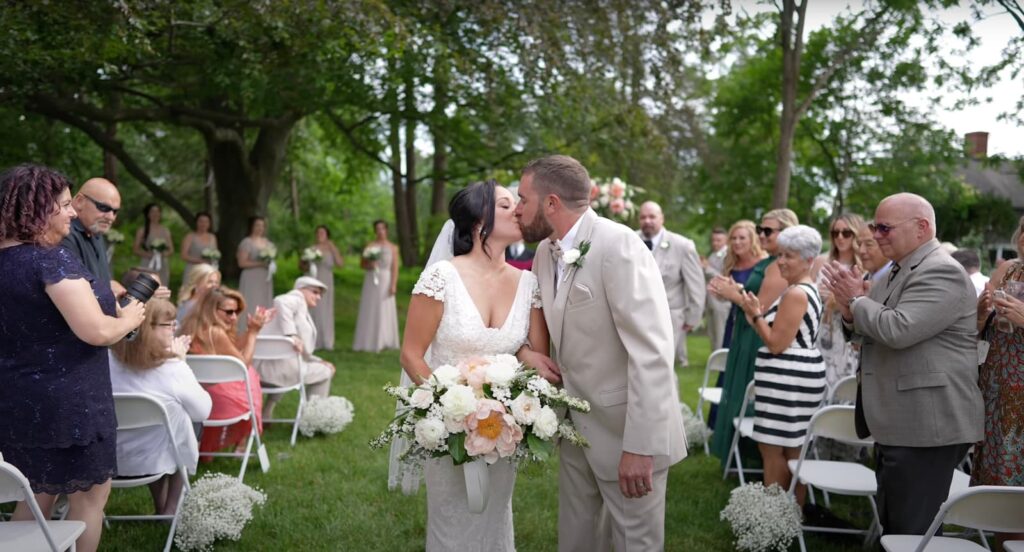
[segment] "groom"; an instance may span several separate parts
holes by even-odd
[[[571,414],[577,427],[590,444],[585,450],[563,442],[560,448],[559,551],[593,552],[614,549],[620,551],[664,549],[664,508],[668,468],[686,456],[686,445],[673,368],[673,333],[664,286],[653,257],[638,236],[627,227],[599,217],[589,207],[590,180],[587,170],[572,157],[556,155],[534,160],[522,171],[516,214],[526,242],[540,241],[532,268],[540,282],[545,317],[554,347],[554,355],[567,393],[589,400],[592,410],[587,414]]]

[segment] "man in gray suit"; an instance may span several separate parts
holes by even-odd
[[[944,251],[935,237],[935,210],[923,197],[903,192],[884,199],[877,208],[871,230],[883,254],[894,262],[888,277],[867,288],[858,270],[849,270],[836,263],[825,268],[825,285],[832,291],[847,328],[861,345],[860,378],[857,406],[857,429],[860,436],[873,435],[876,445],[879,513],[885,534],[924,534],[947,495],[953,472],[971,444],[983,438],[983,403],[978,383],[975,291],[963,268]]]
[[[693,241],[679,234],[664,229],[664,216],[660,205],[652,201],[647,201],[641,205],[639,212],[640,229],[638,233],[645,244],[652,252],[664,283],[672,322],[676,356],[682,367],[688,367],[687,334],[699,325],[702,318],[706,292],[700,259]]]
[[[706,298],[706,325],[712,351],[722,348],[728,348],[730,344],[724,343],[724,329],[733,304],[727,300],[718,298],[709,293]],[[725,257],[728,251],[728,233],[723,227],[714,227],[710,235],[711,251],[703,263],[705,277],[708,284],[715,276],[722,275]]]

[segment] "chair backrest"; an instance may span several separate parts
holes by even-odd
[[[834,386],[830,388],[828,396],[826,400],[826,404],[854,404],[856,400],[857,380],[855,375],[851,375],[843,378],[836,382]]]
[[[280,335],[258,335],[256,341],[253,356],[253,360],[280,360],[297,358],[298,353],[295,349],[293,339],[289,337]]]
[[[748,407],[754,404],[756,391],[755,390],[755,381],[751,380],[746,387],[744,396],[739,415],[740,418],[747,416]]]
[[[950,496],[937,515],[937,520],[941,523],[946,523],[988,531],[1007,533],[1017,533],[1024,532],[1024,487],[992,486],[975,486]],[[944,518],[938,517],[944,514]]]
[[[52,551],[57,552],[59,549],[32,491],[29,482],[17,467],[0,459],[0,502],[23,501],[27,503],[40,528],[47,543]]]
[[[819,409],[810,420],[807,432],[809,441],[812,437],[823,437],[854,445],[867,446],[873,444],[873,441],[861,439],[857,436],[854,416],[856,407],[847,405],[831,405]]]
[[[142,393],[113,393],[117,426],[118,431],[144,428],[157,426],[162,427],[168,436],[172,454],[179,471],[183,475],[184,487],[190,488],[187,469],[180,455],[176,444],[178,440],[174,434],[166,409],[159,399]]]
[[[186,362],[192,370],[198,382],[205,384],[225,383],[239,381],[248,381],[248,371],[245,365],[238,359],[232,356],[222,355],[187,355]]]
[[[726,372],[726,367],[729,348],[723,348],[714,351],[708,358],[706,365],[706,370],[710,372]]]

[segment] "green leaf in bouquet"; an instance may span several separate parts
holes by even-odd
[[[454,465],[461,465],[470,459],[465,448],[465,433],[453,433],[449,435],[447,442],[450,454]]]
[[[531,452],[535,456],[542,461],[547,461],[550,457],[553,450],[553,445],[552,441],[546,441],[535,436],[532,432],[527,435],[527,443]]]

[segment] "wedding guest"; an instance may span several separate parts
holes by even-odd
[[[892,266],[892,261],[886,258],[874,237],[869,224],[866,224],[858,233],[858,256],[865,271],[865,280],[871,285],[875,285],[881,280],[887,277]]]
[[[165,407],[173,435],[173,440],[161,426],[121,431],[117,439],[117,476],[133,477],[162,473],[163,477],[149,485],[156,515],[174,515],[186,476],[195,474],[198,458],[198,444],[192,424],[207,420],[212,406],[210,395],[203,389],[184,360],[191,341],[189,336],[174,337],[175,321],[175,308],[168,300],[154,299],[147,304],[146,318],[133,341],[121,340],[110,348],[110,377],[114,393],[142,393],[157,399]],[[179,473],[174,450],[186,466],[188,474]]]
[[[741,220],[731,226],[728,233],[728,250],[723,262],[721,274],[730,279],[737,285],[746,286],[755,270],[768,256],[762,249],[756,231],[756,225],[750,220]],[[723,333],[724,342],[723,347],[730,348],[732,339],[734,325],[737,317],[742,318],[742,313],[738,306],[733,309],[733,303],[726,299],[719,299],[730,307],[730,312],[725,325]],[[708,426],[714,428],[716,423],[718,406],[712,405],[709,413]],[[724,379],[724,374],[719,374],[714,386],[722,387]],[[708,293],[708,297],[714,297],[715,293]]]
[[[709,292],[706,296],[706,326],[712,351],[728,347],[728,342],[725,338],[725,329],[733,304],[725,300],[717,298]],[[708,256],[702,260],[706,281],[710,282],[715,276],[728,273],[723,270],[723,266],[729,247],[729,239],[727,231],[721,227],[715,227],[712,231],[710,237],[711,249]],[[750,223],[750,234],[756,239],[753,230],[753,223]]]
[[[313,355],[317,333],[310,311],[321,299],[328,286],[316,278],[302,276],[295,281],[293,290],[278,296],[274,299],[275,317],[262,329],[261,336],[285,336],[292,339],[299,357],[285,360],[257,360],[254,364],[263,386],[287,387],[298,383],[300,369],[303,373],[307,399],[312,396],[327,397],[335,370],[333,364]],[[279,394],[271,394],[264,400],[263,418],[271,418],[275,406],[283,396]]]
[[[987,356],[980,368],[979,382],[984,400],[984,439],[976,443],[972,468],[972,485],[1024,486],[1024,387],[1024,304],[1017,289],[1024,288],[1024,219],[1022,216],[1011,240],[1017,248],[1018,258],[1006,262],[996,269],[978,301],[977,322],[979,338],[991,344]],[[1008,535],[997,535],[999,540],[1024,540],[1024,534]],[[993,323],[997,315],[1009,321],[1010,325]],[[1003,297],[994,299],[993,294],[996,289],[1003,290]]]
[[[364,277],[354,341],[353,350],[378,352],[384,349],[399,349],[399,339],[396,298],[398,267],[398,248],[388,240],[388,224],[382,220],[377,220],[373,224],[376,237],[364,250],[361,265],[366,273]]]
[[[989,280],[989,277],[980,272],[981,263],[977,252],[972,249],[960,249],[952,253],[952,257],[962,265],[966,271],[974,286],[977,294],[980,296]]]
[[[249,411],[248,393],[251,393],[256,414],[255,424],[258,432],[262,433],[262,393],[259,376],[252,366],[252,360],[256,337],[263,326],[273,318],[274,310],[257,307],[254,313],[249,315],[246,330],[240,334],[236,331],[239,316],[245,312],[245,300],[239,292],[223,287],[209,291],[186,318],[182,334],[192,336],[189,353],[234,356],[248,366],[250,387],[247,391],[243,382],[222,383],[206,386],[213,403],[209,419],[225,419],[235,417]],[[216,452],[228,447],[235,447],[237,451],[242,452],[252,427],[253,420],[245,420],[222,428],[209,427],[204,429],[200,445],[200,452]],[[204,457],[205,462],[212,457]]]
[[[220,287],[222,277],[221,272],[210,264],[200,263],[195,266],[189,274],[189,278],[184,283],[180,293],[176,319],[179,329],[183,326],[185,318],[210,290]]]
[[[683,368],[689,365],[686,339],[688,334],[700,324],[703,314],[706,292],[700,259],[693,241],[679,234],[667,230],[664,226],[664,216],[660,205],[652,201],[647,201],[640,206],[639,219],[640,228],[638,234],[652,253],[661,275],[668,299],[674,334],[676,358]]]
[[[838,314],[838,307],[831,299],[831,295],[820,281],[824,276],[820,269],[824,265],[834,261],[848,268],[855,266],[862,270],[863,266],[857,254],[858,244],[857,237],[866,227],[863,218],[855,214],[842,214],[833,221],[830,228],[831,246],[828,254],[820,256],[812,269],[812,277],[815,281],[825,307],[822,317],[822,326],[818,336],[817,345],[825,361],[827,385],[833,386],[841,379],[855,373],[859,360],[858,351],[844,337],[841,318]]]
[[[236,256],[237,262],[241,270],[239,282],[239,290],[245,299],[244,316],[252,314],[257,307],[270,308],[273,302],[273,274],[276,269],[276,264],[273,259],[276,255],[276,246],[266,238],[266,221],[261,215],[249,219],[249,234],[238,245]],[[243,329],[247,322],[247,318],[242,318],[242,325]]]
[[[797,225],[783,230],[777,238],[776,265],[789,287],[765,311],[756,294],[744,291],[742,307],[747,321],[762,340],[755,362],[755,410],[753,440],[757,442],[763,463],[765,485],[777,484],[784,489],[789,489],[791,478],[788,461],[797,459],[811,418],[825,396],[825,364],[821,353],[814,344],[821,320],[822,304],[817,289],[810,275],[811,267],[821,250],[822,242],[819,232],[807,226]],[[797,485],[797,502],[803,504],[807,488],[802,485]]]
[[[46,519],[58,495],[67,494],[69,505],[68,519],[83,521],[87,527],[77,541],[77,550],[93,552],[101,537],[104,508],[116,466],[115,455],[116,427],[106,348],[143,323],[146,306],[132,299],[124,308],[117,307],[109,285],[88,271],[73,253],[57,244],[69,233],[75,215],[68,179],[57,171],[37,165],[19,165],[0,173],[0,282],[4,282],[0,302],[0,373],[6,378],[0,389],[0,448],[5,460],[18,468],[28,480]],[[12,520],[29,522],[35,518],[25,502],[18,502]]]
[[[884,255],[895,262],[886,280],[867,288],[859,271],[847,269],[835,263],[825,267],[826,283],[842,312],[845,326],[862,348],[856,418],[858,436],[874,438],[878,487],[877,503],[884,534],[924,534],[947,496],[954,469],[963,459],[970,445],[983,439],[984,405],[978,382],[978,357],[975,318],[977,310],[974,289],[962,267],[943,251],[935,237],[935,214],[932,205],[916,194],[902,193],[884,198],[877,207],[872,231]]]
[[[535,252],[527,246],[523,240],[519,240],[507,246],[505,254],[506,262],[518,269],[528,271],[532,269]]]
[[[110,260],[105,235],[111,228],[121,207],[121,197],[115,185],[103,178],[94,178],[86,181],[71,201],[78,217],[71,222],[71,232],[61,240],[61,245],[71,251],[100,283],[110,285],[116,296],[124,291],[119,284],[113,285],[110,267]]]
[[[747,386],[753,378],[754,365],[758,349],[763,345],[762,340],[744,318],[737,315],[733,318],[732,338],[727,359],[727,368],[722,382],[723,392],[715,423],[711,451],[721,459],[723,467],[727,459],[733,436],[733,418],[739,415]],[[782,276],[775,262],[778,251],[777,239],[780,232],[789,227],[799,224],[796,214],[788,209],[775,209],[766,213],[756,231],[762,247],[771,256],[758,261],[746,283],[741,286],[731,279],[721,276],[714,278],[709,287],[709,291],[737,305],[741,305],[743,298],[742,291],[757,294],[761,304],[772,304],[789,285]],[[743,456],[756,459],[759,455],[751,450]]]
[[[326,286],[319,301],[310,310],[316,329],[316,336],[315,349],[333,350],[335,339],[334,268],[344,266],[344,259],[337,247],[331,240],[331,233],[325,225],[321,225],[316,228],[316,243],[312,246],[321,252],[322,258],[316,262],[316,277]]]
[[[206,212],[200,212],[195,215],[193,231],[186,234],[182,241],[180,256],[186,263],[182,278],[183,286],[189,279],[190,272],[196,265],[205,263],[217,266],[217,259],[204,257],[204,251],[215,251],[219,253],[217,237],[213,232],[212,216]]]
[[[170,231],[161,224],[162,216],[161,207],[155,203],[149,203],[143,209],[144,225],[137,230],[133,246],[133,252],[141,258],[141,264],[159,273],[161,283],[169,288],[170,282],[170,266],[169,259],[174,253],[174,245]]]

